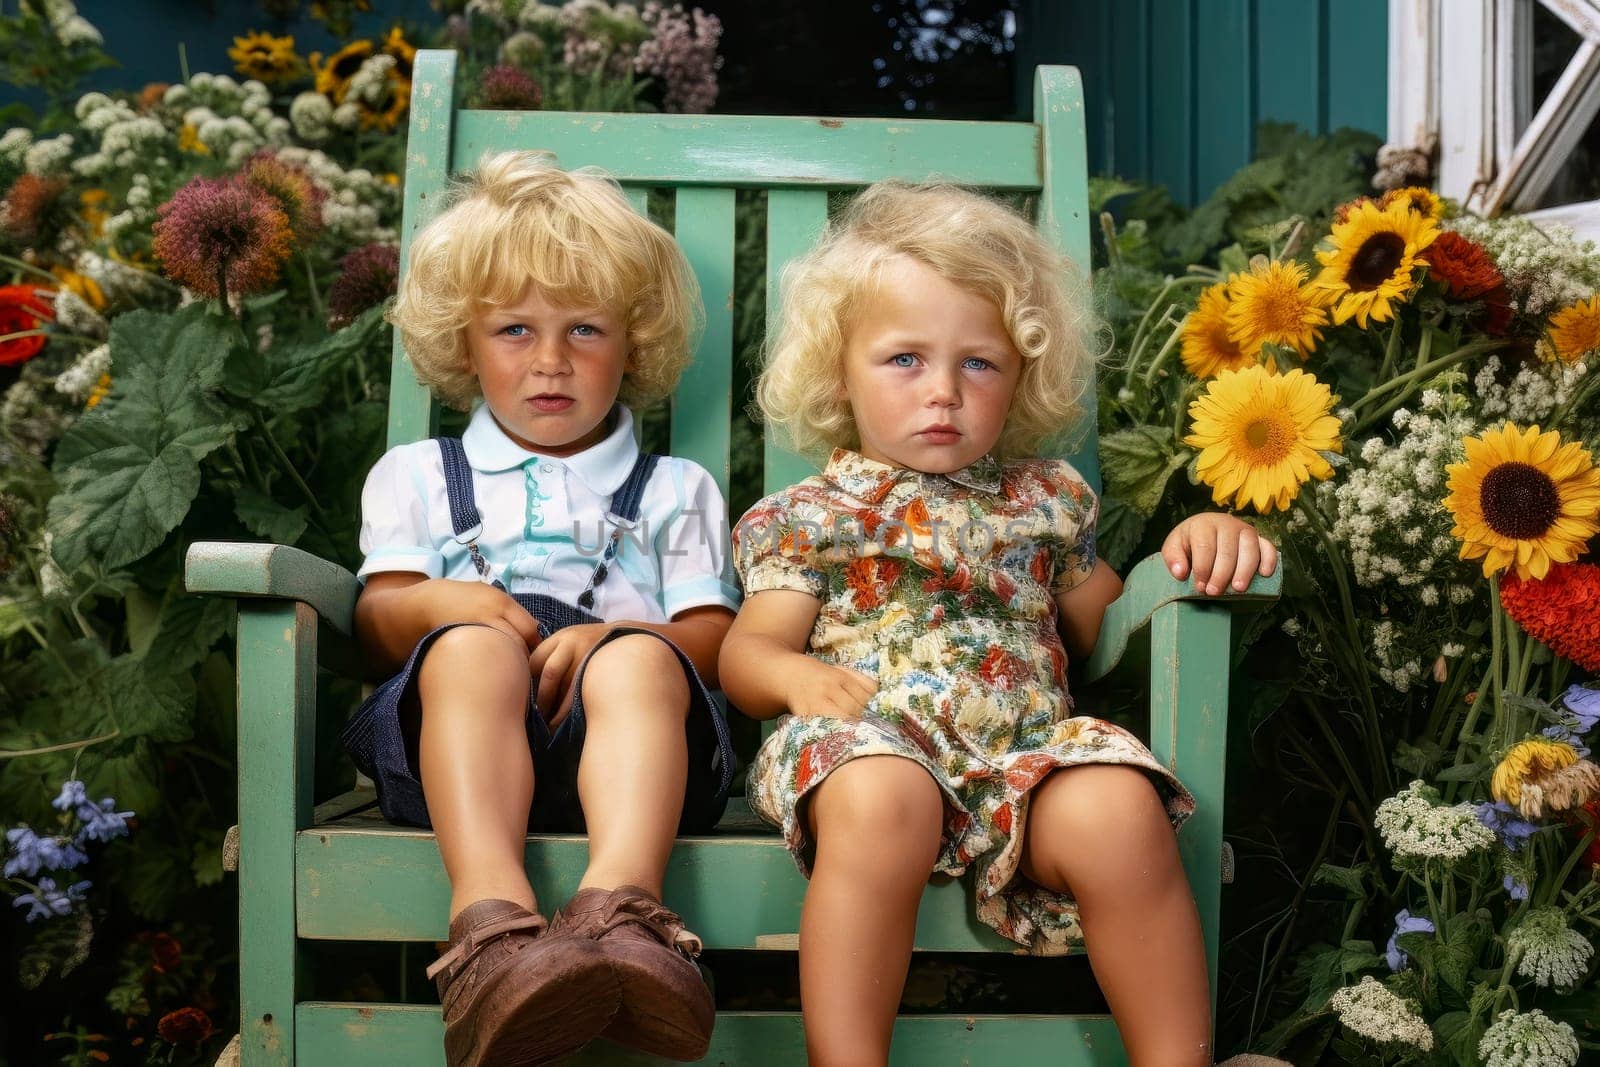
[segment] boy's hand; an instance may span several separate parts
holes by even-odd
[[[1173,576],[1181,581],[1192,571],[1195,590],[1214,596],[1222,593],[1231,582],[1233,590],[1243,592],[1255,575],[1269,576],[1275,571],[1278,555],[1274,545],[1243,520],[1224,513],[1203,513],[1184,520],[1168,535],[1160,552]]]
[[[440,578],[423,581],[407,587],[405,591],[411,605],[425,620],[424,632],[452,623],[477,623],[487,625],[519,640],[531,651],[541,642],[537,620],[506,592],[485,583]]]
[[[788,711],[798,717],[830,717],[844,719],[858,718],[879,688],[877,679],[862,672],[828,663],[803,653],[785,666],[788,673],[786,681]]]
[[[529,659],[530,672],[535,682],[536,706],[552,728],[558,726],[569,713],[576,693],[573,681],[577,668],[611,628],[605,623],[571,625],[557,630],[539,644]]]

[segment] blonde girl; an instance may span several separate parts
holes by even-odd
[[[807,1044],[812,1064],[886,1064],[922,892],[930,874],[974,872],[977,918],[1031,953],[1058,954],[1083,941],[1134,1065],[1211,1064],[1207,971],[1198,916],[1179,858],[1173,830],[1193,811],[1193,797],[1132,734],[1103,720],[1075,715],[1064,677],[1068,658],[1087,655],[1122,581],[1095,553],[1096,495],[1066,461],[1036,458],[1043,442],[1069,425],[1093,377],[1082,324],[1063,285],[1069,267],[1023,218],[998,203],[952,187],[881,184],[868,188],[785,278],[783,307],[757,393],[761,409],[801,449],[827,458],[822,473],[762,500],[734,528],[735,563],[746,598],[720,656],[720,677],[731,701],[754,718],[783,717],[749,769],[753,808],[779,828],[810,883],[801,922],[800,969]],[[1180,524],[1162,550],[1174,574],[1215,595],[1274,569],[1277,552],[1247,524],[1226,515],[1199,515]]]

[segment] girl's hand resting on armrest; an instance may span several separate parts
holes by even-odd
[[[1209,512],[1189,517],[1175,527],[1163,543],[1161,554],[1173,576],[1181,581],[1192,572],[1195,590],[1214,596],[1221,594],[1231,583],[1232,589],[1239,592],[1246,590],[1254,575],[1269,576],[1274,573],[1278,559],[1277,548],[1246,522],[1230,514]]]

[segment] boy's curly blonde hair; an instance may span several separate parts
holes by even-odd
[[[789,265],[783,273],[781,311],[769,338],[766,363],[756,389],[756,402],[768,421],[781,427],[797,451],[814,456],[859,442],[849,403],[843,393],[845,344],[855,314],[871,299],[885,261],[900,255],[915,258],[955,284],[994,303],[1024,363],[1007,421],[993,452],[1002,459],[1034,455],[1044,441],[1066,428],[1081,409],[1078,402],[1090,384],[1094,358],[1086,340],[1087,316],[1068,291],[1078,287],[1078,271],[1023,218],[1004,204],[953,185],[880,182],[866,188],[828,228],[818,246]]]
[[[465,411],[481,391],[469,364],[465,328],[475,315],[517,301],[531,284],[552,303],[602,308],[622,316],[630,351],[619,398],[642,408],[670,395],[689,360],[702,313],[696,278],[672,236],[633,209],[615,181],[593,168],[562,171],[548,153],[526,151],[486,154],[474,171],[453,178],[446,210],[416,233],[395,303],[387,317],[399,329],[418,378],[442,403]]]

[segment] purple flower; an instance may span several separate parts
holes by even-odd
[[[1586,734],[1593,730],[1600,721],[1600,689],[1592,688],[1580,685],[1573,685],[1560,697],[1560,702],[1577,720],[1577,733]]]
[[[1588,758],[1591,754],[1590,749],[1579,740],[1578,736],[1568,724],[1562,723],[1544,728],[1541,732],[1543,736],[1552,740],[1567,744],[1575,750],[1580,758]]]
[[[1502,801],[1481,802],[1473,807],[1478,820],[1495,833],[1505,847],[1512,852],[1519,851],[1528,838],[1539,829],[1538,824],[1519,818],[1514,808]]]
[[[170,200],[158,207],[152,250],[169,276],[205,297],[254,293],[267,288],[277,280],[281,264],[290,254],[294,241],[289,219],[274,196],[251,182],[224,178],[196,177],[177,190]]]
[[[1513,902],[1527,899],[1529,892],[1529,886],[1524,882],[1515,879],[1512,875],[1507,874],[1503,880],[1503,888],[1507,890]]]
[[[89,881],[82,881],[72,884],[65,890],[58,890],[54,879],[40,878],[35,893],[20,894],[13,902],[14,906],[30,908],[25,920],[30,923],[40,918],[50,918],[69,914],[74,903],[83,900],[85,891],[92,885]]]
[[[542,89],[537,81],[516,66],[500,65],[491,68],[483,75],[479,97],[478,106],[487,109],[531,110],[538,109],[542,101]]]
[[[56,799],[52,801],[52,807],[59,811],[65,811],[89,804],[84,782],[74,779],[70,779],[64,782],[60,793]]]
[[[135,815],[133,811],[116,812],[114,798],[102,798],[98,807],[87,805],[80,812],[80,818],[84,824],[77,837],[77,844],[81,845],[88,841],[108,842],[114,838],[128,835],[127,820]]]
[[[42,864],[39,852],[41,841],[33,830],[26,826],[20,826],[6,831],[6,841],[12,852],[12,856],[6,862],[3,869],[4,877],[20,876],[30,878],[36,876]]]
[[[1405,933],[1422,932],[1431,933],[1435,932],[1435,926],[1429,919],[1411,915],[1408,910],[1402,909],[1396,916],[1396,928],[1387,943],[1386,960],[1392,972],[1397,972],[1408,967],[1410,957],[1398,945],[1397,940],[1398,936]]]
[[[341,273],[330,288],[327,303],[330,327],[337,329],[350,324],[365,311],[382,303],[396,292],[399,269],[399,251],[397,245],[374,242],[359,247],[346,254],[340,261]]]

